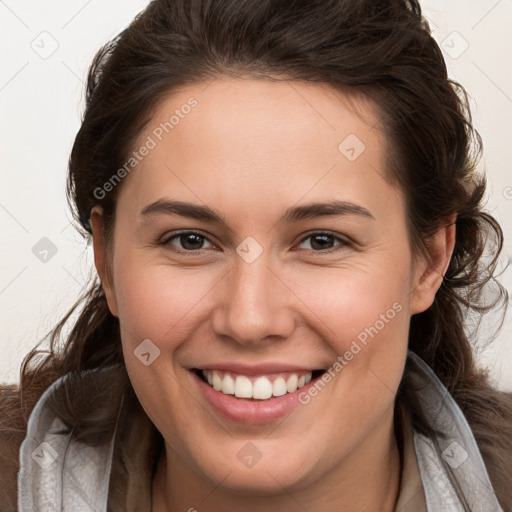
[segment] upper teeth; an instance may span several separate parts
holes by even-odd
[[[280,375],[272,381],[266,376],[259,376],[254,379],[253,383],[249,377],[242,375],[237,375],[235,379],[231,374],[214,370],[203,370],[202,372],[207,381],[214,389],[225,394],[233,394],[238,398],[268,399],[273,396],[281,396],[287,393],[291,393],[309,383],[312,377],[312,372],[307,372],[301,375],[292,372],[286,379]]]

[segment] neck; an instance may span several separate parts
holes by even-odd
[[[393,414],[390,422],[386,422],[386,428],[381,427],[371,432],[369,436],[345,458],[310,485],[281,488],[281,492],[263,495],[255,493],[251,495],[236,493],[229,489],[229,474],[220,477],[217,483],[205,478],[181,458],[167,443],[159,461],[153,484],[153,512],[168,512],[179,510],[191,512],[205,510],[212,512],[228,512],[234,510],[243,510],[249,512],[261,512],[271,509],[277,509],[283,512],[302,512],[306,510],[313,510],[355,512],[393,512],[398,498],[400,477],[400,457],[393,426]]]

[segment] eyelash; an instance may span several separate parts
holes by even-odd
[[[306,249],[307,252],[318,254],[329,254],[341,249],[342,248],[352,246],[352,243],[348,240],[335,235],[333,232],[327,231],[316,231],[311,232],[300,240],[299,245],[308,239],[317,236],[329,236],[341,243],[336,247],[325,250],[320,250]],[[208,240],[206,236],[197,231],[188,230],[176,232],[162,241],[158,243],[159,246],[163,246],[172,252],[180,254],[185,254],[188,256],[195,256],[205,251],[204,249],[192,250],[177,250],[170,247],[170,242],[174,239],[179,238],[182,236],[193,234],[198,236],[203,239]]]

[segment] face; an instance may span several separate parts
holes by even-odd
[[[184,473],[207,482],[217,482],[237,492],[276,492],[284,486],[299,489],[350,467],[350,478],[362,478],[392,430],[394,401],[405,363],[410,315],[428,308],[441,281],[427,275],[427,265],[411,255],[403,196],[384,179],[387,147],[380,122],[370,104],[343,95],[324,85],[219,77],[209,85],[201,82],[176,91],[160,104],[135,145],[137,164],[119,185],[112,255],[113,281],[104,285],[112,314],[119,316],[126,367],[143,408],[164,437],[169,460]],[[104,272],[105,250],[97,234],[101,227],[101,210],[93,217],[96,263],[100,274]]]

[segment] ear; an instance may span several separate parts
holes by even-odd
[[[105,243],[103,208],[96,206],[91,210],[90,223],[93,233],[93,243],[95,267],[101,280],[102,285],[110,311],[114,316],[118,317],[118,311],[114,288],[107,270],[107,255]]]
[[[442,283],[445,274],[448,268],[454,248],[456,236],[455,215],[453,215],[444,226],[441,227],[427,242],[427,254],[418,258],[415,273],[411,299],[411,314],[420,313],[428,309],[434,301],[435,296]]]

